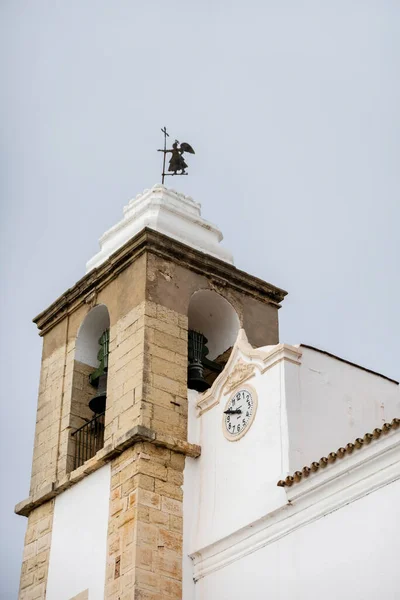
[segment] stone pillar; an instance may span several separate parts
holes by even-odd
[[[54,500],[51,500],[31,512],[29,516],[26,534],[20,583],[19,600],[37,600],[45,598],[47,577],[49,562],[54,506]]]
[[[185,456],[174,450],[174,446],[182,447],[187,438],[187,392],[186,381],[187,359],[187,318],[158,304],[147,301],[141,311],[144,345],[143,352],[136,351],[132,361],[139,361],[134,390],[129,397],[133,403],[121,413],[124,395],[115,394],[115,409],[119,412],[117,433],[122,435],[135,424],[147,427],[156,437],[155,443],[140,442],[124,451],[112,464],[105,599],[112,600],[133,598],[146,600],[181,599],[182,583],[182,490]],[[130,365],[123,357],[141,345],[125,342],[138,334],[138,326],[134,327],[129,337],[120,324],[118,328],[120,343],[115,348],[117,360]],[[118,379],[115,384],[124,391],[126,383]],[[117,374],[119,365],[115,363],[114,368]],[[122,346],[124,353],[117,353]],[[133,374],[132,367],[126,373]]]
[[[137,444],[123,453],[113,462],[112,467],[105,600],[160,600],[164,599],[181,600],[182,594],[182,486],[185,456],[168,449],[157,447],[150,443],[143,442]]]

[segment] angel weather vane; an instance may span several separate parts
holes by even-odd
[[[195,152],[189,144],[185,142],[181,143],[177,140],[172,144],[172,149],[166,149],[166,138],[170,136],[167,132],[166,127],[160,130],[164,133],[164,149],[157,150],[164,153],[163,161],[162,180],[162,185],[164,182],[165,176],[176,175],[188,175],[185,171],[188,166],[183,157],[183,153],[186,152],[191,154],[195,154]],[[169,162],[168,169],[168,173],[165,172],[166,154],[171,153],[172,155]],[[181,174],[177,172],[181,170]]]

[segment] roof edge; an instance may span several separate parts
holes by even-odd
[[[351,366],[353,366],[364,371],[382,378],[395,384],[399,386],[399,381],[398,381],[383,374],[343,358],[336,355],[327,351],[320,349],[310,345],[301,343],[300,346],[320,353],[340,361]]]

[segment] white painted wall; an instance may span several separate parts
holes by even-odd
[[[290,457],[291,469],[295,470],[343,446],[386,422],[400,416],[400,394],[398,385],[381,377],[314,350],[301,347],[302,355],[301,366],[297,373],[298,377],[291,382],[291,393],[286,395],[287,400],[291,449]]]
[[[280,479],[285,458],[281,440],[287,439],[286,425],[282,421],[283,399],[280,393],[282,371],[279,365],[263,375],[258,374],[247,382],[258,391],[258,407],[255,419],[248,433],[240,440],[232,442],[224,438],[222,424],[225,404],[230,394],[223,394],[220,404],[204,413],[200,420],[200,438],[195,441],[201,445],[202,450],[201,457],[195,461],[196,469],[196,481],[186,489],[186,471],[185,473],[184,501],[193,506],[195,502],[194,496],[199,500],[200,512],[192,522],[196,524],[193,540],[197,547],[205,546],[261,517],[265,513],[281,503],[282,491],[275,483]],[[239,501],[240,509],[234,510]]]
[[[195,407],[199,394],[189,389],[188,435],[189,441],[201,445],[202,453],[198,459],[186,459],[184,478],[184,552],[185,556],[230,534],[256,520],[283,504],[286,498],[284,490],[275,485],[281,477],[282,469],[287,469],[287,430],[285,400],[283,393],[285,374],[282,362],[263,374],[257,372],[248,382],[258,393],[258,407],[255,419],[248,433],[240,441],[230,442],[224,437],[222,427],[223,413],[229,394],[223,393],[219,404],[197,418]],[[184,600],[193,600],[194,587],[192,565],[190,559],[185,558],[183,568]],[[298,367],[289,363],[289,371]],[[239,353],[238,360],[244,360],[245,356]],[[235,367],[233,363],[228,373]]]
[[[89,589],[89,600],[103,600],[105,583],[107,534],[110,488],[110,464],[109,463],[57,497],[55,504],[46,600],[68,600],[84,590]]]
[[[287,535],[257,551],[199,580],[194,586],[193,600],[240,600],[247,598],[254,600],[326,600],[372,600],[379,597],[388,600],[399,600],[400,572],[397,565],[400,551],[400,537],[398,533],[398,507],[400,496],[400,480],[397,481]],[[190,596],[184,596],[184,600],[189,600]]]
[[[188,440],[201,445],[202,451],[200,458],[186,460],[184,483],[184,537],[183,600],[221,600],[248,597],[254,600],[268,597],[274,600],[311,600],[315,598],[368,600],[386,593],[386,598],[398,598],[393,579],[400,582],[395,561],[400,548],[395,526],[400,495],[399,482],[391,483],[370,494],[374,487],[366,487],[359,500],[282,536],[279,540],[236,560],[243,532],[255,531],[260,522],[272,520],[283,511],[290,517],[290,506],[285,488],[277,487],[278,480],[329,453],[400,415],[399,385],[311,349],[302,348],[299,362],[281,346],[260,349],[259,356],[243,344],[235,346],[231,362],[213,385],[211,396],[204,403],[202,395],[189,391]],[[234,374],[239,361],[254,365],[254,375],[239,387],[250,384],[258,393],[258,409],[254,422],[246,435],[238,441],[229,442],[222,433],[222,417],[229,394],[223,391],[226,379]],[[202,550],[212,563],[213,548],[225,543],[225,553],[232,557],[232,563],[204,577],[195,585],[193,564],[187,555],[202,556]],[[333,466],[310,477],[311,486],[307,496],[312,506],[317,493],[312,484],[333,473]],[[384,442],[380,440],[359,451],[359,456],[366,456]],[[200,417],[196,407],[198,402],[204,412]],[[379,469],[371,458],[371,470]],[[391,583],[382,580],[391,577]],[[345,461],[340,464],[347,469]]]

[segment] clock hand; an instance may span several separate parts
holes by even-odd
[[[235,414],[242,414],[242,411],[239,409],[229,409],[225,411],[224,410],[224,414],[232,415]]]

